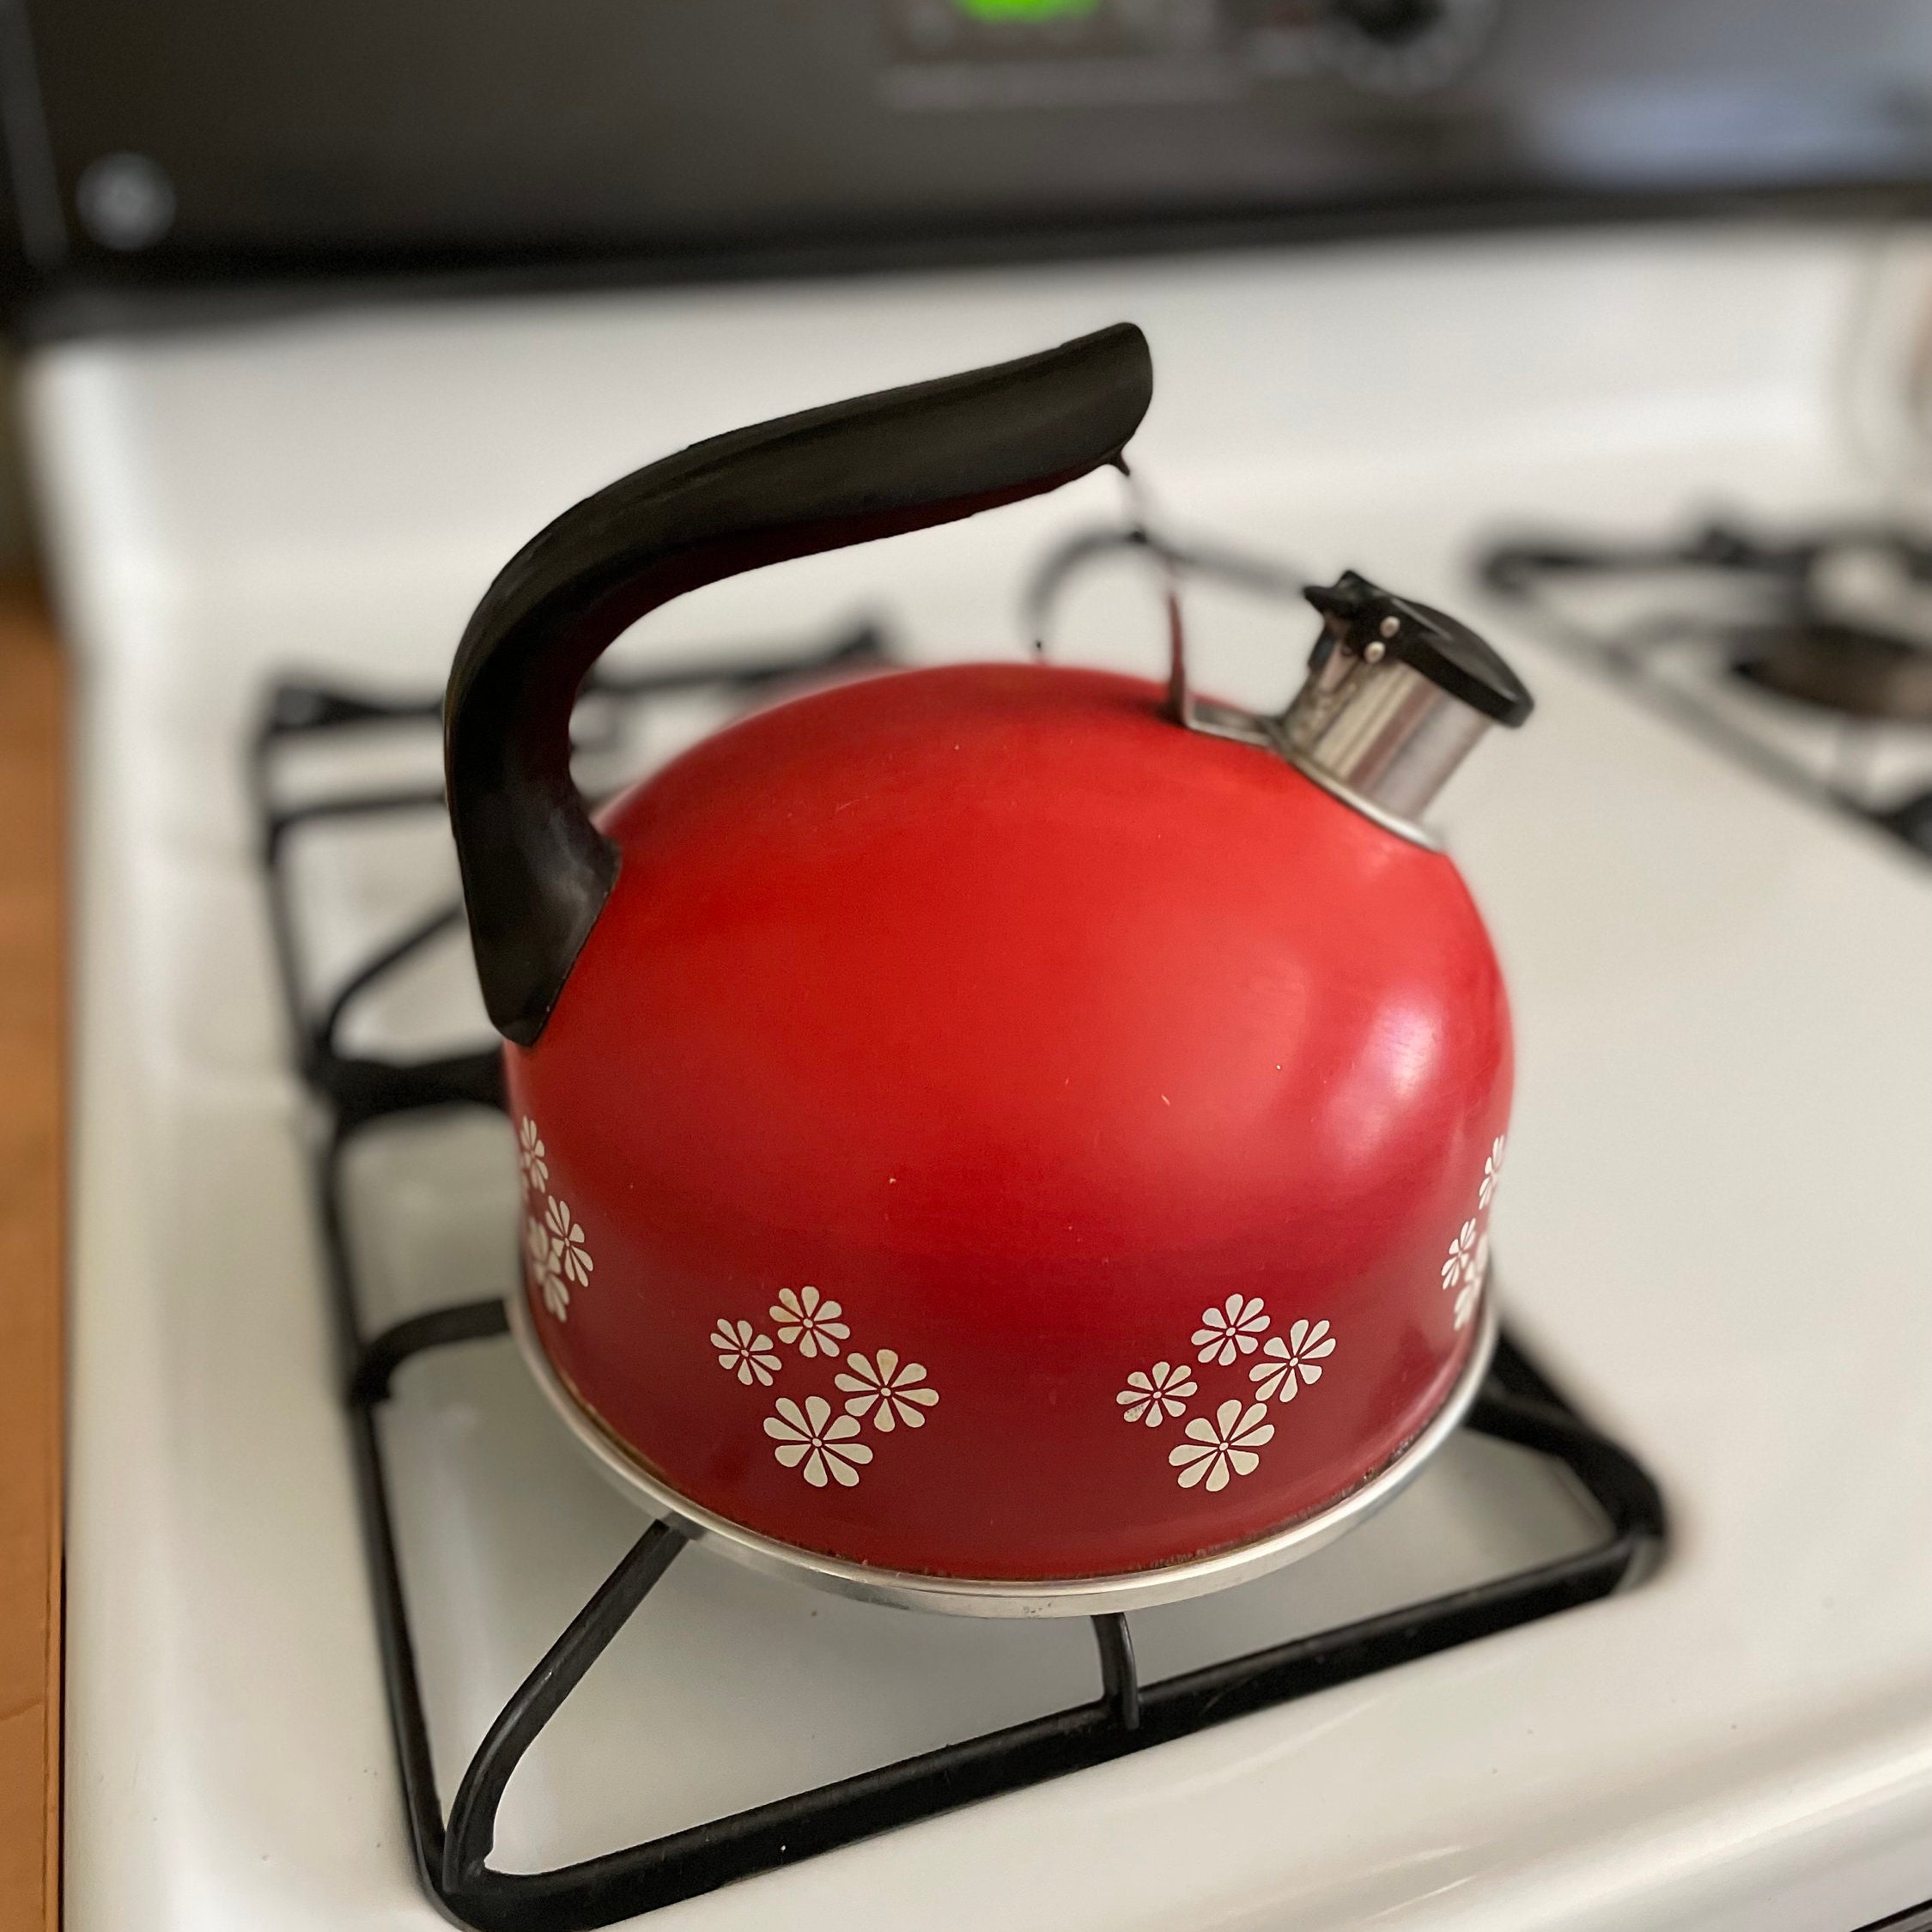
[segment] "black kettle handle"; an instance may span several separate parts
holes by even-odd
[[[1124,323],[1023,360],[819,408],[707,440],[632,474],[570,508],[525,546],[498,574],[470,621],[454,660],[444,708],[447,787],[475,955],[489,1018],[507,1039],[528,1047],[538,1037],[618,874],[617,849],[593,827],[570,777],[569,717],[579,687],[605,647],[644,614],[683,592],[763,565],[943,523],[1056,488],[1117,457],[1151,401],[1151,359],[1140,331]]]

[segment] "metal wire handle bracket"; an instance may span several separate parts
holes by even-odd
[[[1167,713],[1175,722],[1191,726],[1195,722],[1187,658],[1187,635],[1181,592],[1188,575],[1221,582],[1267,599],[1284,601],[1302,608],[1308,579],[1284,563],[1223,546],[1176,544],[1155,532],[1143,502],[1137,502],[1137,519],[1130,524],[1102,526],[1072,536],[1049,551],[1030,579],[1022,599],[1023,623],[1036,654],[1044,657],[1052,616],[1066,586],[1089,565],[1109,556],[1133,554],[1151,559],[1161,569],[1169,653]]]

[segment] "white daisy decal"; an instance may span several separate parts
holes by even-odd
[[[1260,1297],[1244,1299],[1239,1293],[1230,1296],[1222,1306],[1207,1308],[1200,1317],[1201,1326],[1191,1337],[1200,1363],[1226,1366],[1234,1362],[1237,1355],[1255,1352],[1260,1335],[1271,1325]]]
[[[1127,1377],[1127,1386],[1115,1395],[1127,1423],[1143,1423],[1149,1428],[1157,1427],[1168,1417],[1179,1417],[1185,1410],[1186,1400],[1198,1392],[1192,1370],[1185,1364],[1173,1364],[1164,1361],[1156,1363],[1151,1370],[1131,1371]]]
[[[541,1194],[547,1189],[548,1170],[545,1147],[533,1119],[526,1115],[521,1120],[518,1148],[519,1168],[526,1190]]]
[[[1266,1404],[1258,1402],[1246,1407],[1236,1399],[1221,1403],[1212,1423],[1200,1417],[1188,1423],[1185,1434],[1190,1438],[1170,1452],[1170,1464],[1180,1469],[1179,1485],[1189,1488],[1204,1483],[1210,1493],[1226,1488],[1231,1475],[1246,1476],[1259,1465],[1258,1450],[1273,1438],[1274,1427],[1266,1421]]]
[[[781,1289],[778,1302],[769,1311],[769,1318],[777,1325],[780,1340],[795,1347],[808,1359],[821,1354],[829,1358],[837,1358],[841,1352],[838,1345],[849,1338],[850,1327],[839,1319],[842,1312],[840,1303],[822,1297],[817,1287],[807,1285],[798,1291]]]
[[[863,1443],[851,1440],[860,1434],[860,1423],[848,1415],[834,1415],[829,1400],[817,1394],[808,1396],[803,1406],[788,1398],[780,1398],[775,1414],[764,1419],[763,1430],[777,1444],[774,1456],[785,1468],[801,1468],[805,1482],[816,1488],[825,1488],[829,1481],[848,1488],[859,1483],[858,1469],[872,1461],[873,1450]]]
[[[1319,1382],[1323,1372],[1321,1363],[1334,1352],[1336,1344],[1327,1319],[1314,1322],[1297,1320],[1285,1340],[1279,1335],[1270,1338],[1263,1349],[1263,1358],[1248,1370],[1255,1385],[1255,1398],[1264,1403],[1278,1397],[1284,1402],[1293,1400],[1300,1385]]]
[[[870,1413],[877,1430],[888,1433],[902,1422],[908,1429],[922,1427],[927,1419],[924,1411],[939,1403],[939,1392],[924,1384],[927,1371],[921,1364],[902,1363],[894,1350],[878,1349],[875,1361],[855,1351],[846,1355],[846,1370],[835,1377],[836,1386],[850,1396],[844,1405],[847,1415],[862,1419]]]
[[[1441,1270],[1443,1290],[1447,1291],[1467,1280],[1473,1264],[1473,1255],[1477,1236],[1477,1224],[1473,1218],[1463,1223],[1456,1236],[1453,1237]]]
[[[544,1224],[532,1215],[526,1218],[526,1247],[530,1281],[538,1288],[546,1309],[559,1321],[566,1321],[570,1291],[558,1267],[555,1246]]]
[[[1485,1230],[1476,1246],[1467,1279],[1457,1295],[1454,1308],[1454,1327],[1458,1330],[1465,1327],[1473,1316],[1485,1283],[1490,1254],[1490,1237]]]
[[[721,1368],[734,1373],[741,1384],[750,1386],[755,1379],[760,1386],[769,1386],[781,1365],[769,1336],[755,1331],[750,1321],[720,1318],[710,1339]]]
[[[1492,1205],[1502,1168],[1506,1147],[1506,1136],[1498,1136],[1494,1139],[1490,1154],[1485,1159],[1484,1173],[1479,1193],[1479,1208],[1486,1209]]]
[[[545,1220],[552,1244],[553,1263],[569,1280],[580,1286],[587,1286],[593,1264],[585,1242],[584,1230],[574,1220],[565,1201],[553,1197],[546,1206]]]

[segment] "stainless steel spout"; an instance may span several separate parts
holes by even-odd
[[[1514,672],[1483,639],[1445,613],[1400,598],[1350,571],[1331,586],[1305,592],[1325,619],[1303,686],[1280,716],[1265,720],[1198,698],[1188,702],[1187,720],[1195,729],[1267,746],[1341,799],[1406,838],[1434,844],[1419,817],[1491,725],[1520,726],[1534,702]]]

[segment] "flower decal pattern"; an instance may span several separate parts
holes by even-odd
[[[712,1334],[711,1342],[720,1367],[734,1374],[741,1383],[748,1387],[755,1381],[762,1387],[769,1387],[782,1364],[768,1335],[755,1331],[752,1322],[720,1317]]]
[[[1466,1327],[1474,1313],[1486,1278],[1491,1237],[1485,1230],[1479,1239],[1473,1258],[1469,1274],[1457,1292],[1453,1312],[1453,1326],[1458,1331]]]
[[[760,1423],[780,1467],[797,1471],[811,1489],[829,1492],[855,1487],[878,1453],[865,1434],[888,1437],[923,1429],[941,1400],[925,1365],[885,1346],[844,1351],[852,1332],[843,1305],[813,1285],[781,1288],[767,1315],[778,1340],[750,1318],[720,1315],[708,1338],[720,1366],[744,1387],[769,1388],[781,1372],[792,1378],[830,1376],[830,1386],[781,1397]]]
[[[1177,1480],[1183,1488],[1201,1485],[1209,1493],[1225,1489],[1231,1477],[1249,1475],[1260,1464],[1259,1450],[1274,1438],[1275,1428],[1267,1419],[1266,1404],[1258,1402],[1245,1406],[1238,1399],[1221,1402],[1212,1422],[1198,1416],[1186,1425],[1187,1440],[1170,1450],[1169,1462],[1182,1471]]]
[[[525,1115],[520,1125],[518,1149],[518,1159],[520,1176],[526,1191],[542,1195],[548,1188],[548,1168],[544,1144],[532,1119]]]
[[[1249,1368],[1256,1400],[1264,1403],[1278,1398],[1285,1403],[1294,1399],[1300,1386],[1311,1386],[1322,1377],[1322,1362],[1334,1352],[1336,1344],[1327,1321],[1297,1320],[1285,1339],[1279,1335],[1270,1338],[1263,1349],[1263,1358]]]
[[[517,1156],[526,1204],[524,1223],[525,1262],[527,1280],[550,1315],[559,1322],[568,1321],[573,1287],[588,1287],[594,1267],[585,1233],[565,1201],[549,1194],[550,1163],[544,1139],[534,1119],[526,1115],[518,1124]]]
[[[1485,1157],[1478,1192],[1475,1215],[1463,1222],[1451,1239],[1441,1269],[1443,1291],[1453,1294],[1451,1317],[1453,1329],[1459,1332],[1468,1325],[1478,1309],[1487,1278],[1491,1245],[1488,1222],[1507,1148],[1507,1136],[1496,1136]]]
[[[584,1233],[564,1201],[554,1197],[549,1200],[545,1212],[545,1224],[551,1242],[554,1262],[568,1280],[580,1286],[587,1286],[593,1265],[585,1243]]]
[[[1126,1422],[1153,1430],[1188,1417],[1166,1460],[1181,1487],[1215,1495],[1257,1469],[1277,1431],[1268,1405],[1285,1406],[1316,1387],[1333,1369],[1339,1340],[1330,1319],[1297,1313],[1277,1326],[1262,1297],[1236,1292],[1203,1310],[1190,1340],[1195,1362],[1165,1360],[1127,1373],[1115,1396],[1116,1411]],[[1487,1223],[1506,1151],[1505,1137],[1498,1135],[1485,1156],[1473,1212],[1450,1232],[1439,1274],[1455,1330],[1461,1331],[1474,1318],[1487,1276],[1491,1245]],[[1188,1414],[1205,1383],[1212,1414]]]
[[[1125,1422],[1152,1430],[1184,1417],[1204,1382],[1219,1382],[1224,1392],[1211,1416],[1195,1415],[1183,1423],[1182,1437],[1165,1458],[1181,1487],[1218,1494],[1234,1479],[1253,1473],[1276,1431],[1267,1405],[1292,1400],[1301,1388],[1320,1382],[1338,1342],[1328,1319],[1297,1316],[1284,1334],[1270,1334],[1273,1322],[1262,1297],[1236,1293],[1204,1310],[1190,1339],[1196,1361],[1164,1360],[1128,1372],[1114,1399]]]
[[[875,1450],[862,1437],[867,1423],[878,1436],[922,1429],[940,1401],[925,1365],[888,1346],[848,1353],[835,1381],[839,1397],[812,1390],[781,1397],[761,1425],[780,1467],[798,1472],[810,1489],[852,1489],[874,1458]],[[837,1363],[852,1332],[841,1303],[808,1285],[781,1288],[767,1314],[776,1337],[754,1318],[720,1314],[705,1340],[720,1368],[744,1388],[769,1389],[787,1364],[782,1349],[793,1350],[798,1364]],[[589,1288],[596,1267],[585,1230],[564,1199],[550,1192],[551,1163],[535,1119],[525,1115],[518,1122],[516,1151],[525,1196],[525,1269],[531,1291],[555,1321],[568,1321],[573,1291]]]
[[[876,1363],[866,1355],[854,1351],[846,1357],[846,1370],[835,1377],[835,1385],[850,1397],[844,1404],[847,1415],[862,1419],[869,1414],[877,1431],[889,1432],[900,1425],[914,1429],[925,1425],[925,1411],[939,1402],[939,1392],[925,1385],[926,1370],[922,1364],[902,1362],[896,1352],[887,1348],[876,1351]]]
[[[781,1291],[778,1302],[768,1310],[769,1319],[777,1325],[780,1339],[809,1359],[819,1354],[835,1359],[841,1354],[840,1345],[850,1337],[850,1327],[840,1319],[843,1310],[838,1302],[822,1297],[818,1288],[807,1285],[797,1291],[787,1288]]]
[[[1479,1209],[1487,1210],[1492,1202],[1503,1165],[1507,1143],[1507,1136],[1497,1136],[1494,1140],[1490,1153],[1485,1158],[1484,1175],[1479,1191]]]
[[[861,1431],[859,1421],[846,1414],[835,1415],[827,1399],[813,1394],[801,1406],[789,1398],[779,1398],[775,1412],[763,1421],[764,1432],[778,1443],[774,1456],[783,1467],[801,1469],[805,1483],[821,1490],[831,1481],[848,1489],[859,1483],[859,1469],[872,1461],[873,1451],[866,1443],[854,1440]]]
[[[526,1218],[526,1251],[530,1281],[538,1288],[547,1310],[559,1321],[567,1321],[570,1291],[553,1256],[550,1239],[543,1221],[532,1214]]]
[[[1133,1370],[1126,1377],[1127,1386],[1116,1394],[1115,1400],[1121,1406],[1123,1419],[1130,1424],[1141,1423],[1150,1429],[1159,1426],[1164,1419],[1180,1417],[1185,1411],[1187,1401],[1199,1388],[1191,1369],[1184,1364],[1173,1364],[1161,1360],[1147,1370]]]
[[[1255,1352],[1260,1335],[1271,1326],[1261,1299],[1233,1294],[1221,1305],[1203,1310],[1200,1327],[1191,1337],[1200,1363],[1229,1366],[1238,1356]]]

